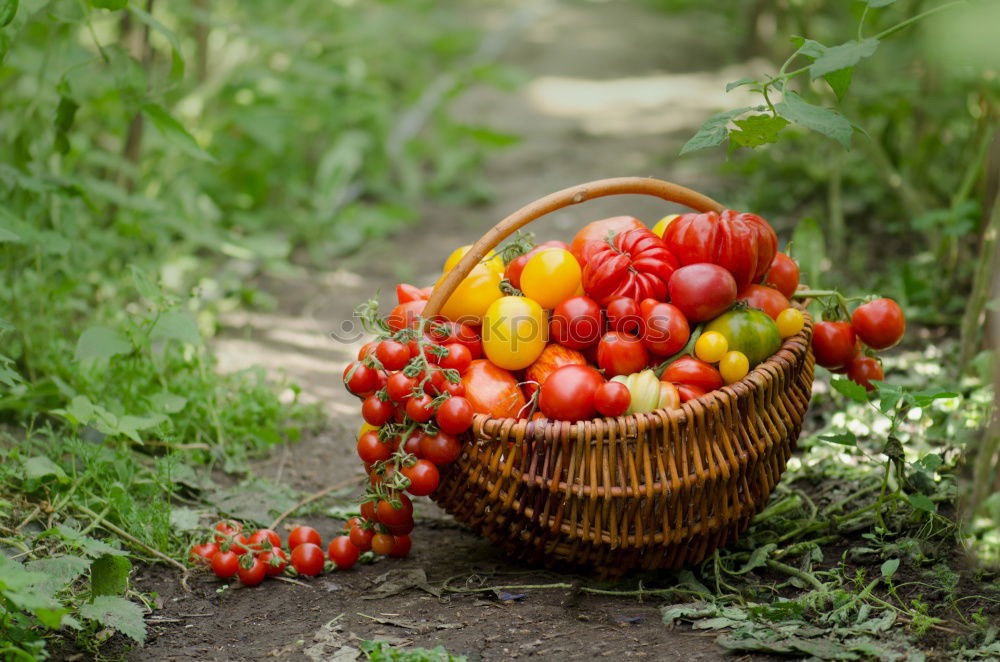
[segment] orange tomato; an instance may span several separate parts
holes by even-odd
[[[518,385],[517,379],[509,372],[484,359],[473,360],[462,379],[462,383],[465,389],[465,397],[471,404],[475,412],[498,418],[507,417],[515,417],[526,414],[526,400]]]
[[[559,368],[566,365],[587,365],[586,359],[582,353],[555,343],[546,346],[539,357],[526,369],[525,378],[526,383],[523,387],[526,397],[530,399],[533,395],[549,376]]]
[[[774,320],[785,310],[790,307],[789,301],[783,293],[773,288],[754,284],[742,291],[738,296],[737,300],[746,302],[749,307],[761,310]]]

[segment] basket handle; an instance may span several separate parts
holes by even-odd
[[[593,181],[557,191],[530,203],[503,219],[476,242],[434,290],[421,315],[429,318],[438,314],[445,303],[460,283],[485,256],[502,241],[517,230],[540,217],[556,210],[593,199],[607,196],[625,194],[638,194],[654,196],[689,207],[700,212],[714,211],[721,212],[726,208],[716,201],[693,190],[665,181],[652,178],[634,177],[621,177]]]

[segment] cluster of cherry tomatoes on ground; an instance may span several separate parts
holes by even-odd
[[[360,518],[353,518],[345,525],[344,534],[332,538],[324,553],[320,534],[309,526],[299,526],[290,531],[285,548],[278,533],[269,529],[260,529],[247,536],[238,522],[222,521],[215,525],[210,542],[193,545],[188,560],[194,564],[207,566],[221,579],[230,579],[235,576],[246,586],[260,585],[266,578],[289,574],[315,577],[327,569],[347,570],[357,562],[362,552],[370,551],[395,557],[407,556],[412,540],[406,535],[395,536],[360,528]]]

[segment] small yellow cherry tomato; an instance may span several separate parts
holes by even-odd
[[[728,351],[721,359],[719,363],[719,371],[727,385],[731,384],[743,378],[749,371],[749,361],[746,355],[738,351]]]
[[[803,313],[799,310],[795,308],[787,308],[780,313],[776,319],[776,323],[781,337],[786,338],[795,335],[801,331],[805,322]]]
[[[545,309],[553,309],[561,302],[574,296],[581,285],[582,271],[579,263],[570,251],[560,248],[554,248],[541,251],[532,257],[525,265],[520,278],[521,289],[526,296],[536,301]]]
[[[695,344],[695,354],[698,359],[710,363],[715,363],[721,360],[724,355],[729,351],[728,340],[719,332],[711,331],[701,334]]]
[[[527,297],[515,296],[504,296],[491,303],[484,316],[481,332],[484,354],[496,366],[509,370],[518,370],[527,367],[537,359],[546,346],[548,326],[546,314],[539,303]]]
[[[375,431],[377,432],[379,428],[375,426],[369,424],[365,421],[360,428],[357,436],[359,438],[369,431]]]
[[[441,309],[441,314],[451,321],[475,325],[479,324],[488,307],[503,295],[500,286],[502,274],[490,266],[479,263],[459,285]],[[437,284],[439,284],[446,276],[442,275]]]
[[[472,244],[456,248],[447,259],[444,264],[442,272],[446,273],[455,267],[464,255],[471,249]],[[481,263],[488,265],[502,274],[505,269],[502,258],[493,251],[490,251]]]
[[[653,233],[662,238],[666,229],[672,221],[679,217],[679,213],[665,216],[661,219],[653,226],[652,231]]]

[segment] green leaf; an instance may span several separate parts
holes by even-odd
[[[754,108],[744,107],[721,112],[711,116],[703,124],[699,130],[681,149],[680,156],[697,150],[722,144],[728,135],[728,122],[734,118]]]
[[[893,4],[897,0],[867,0],[868,6],[872,8],[879,8],[887,6]]]
[[[140,296],[148,300],[153,301],[159,298],[161,293],[159,287],[151,281],[149,277],[138,267],[134,265],[128,265],[132,274],[133,281]]]
[[[854,40],[828,48],[818,57],[810,67],[810,75],[813,80],[855,65],[861,60],[871,56],[875,53],[880,42],[874,38],[868,38],[859,42]]]
[[[24,240],[19,235],[12,231],[6,228],[0,227],[0,243],[5,242],[20,243]]]
[[[931,513],[936,512],[936,507],[929,497],[921,493],[916,493],[912,494],[908,494],[907,499],[911,506],[916,509]]]
[[[799,264],[802,271],[803,281],[812,287],[820,287],[820,277],[826,257],[825,252],[825,240],[824,235],[818,223],[814,218],[806,217],[799,221],[794,230],[791,243],[794,248],[794,258]]]
[[[59,537],[68,545],[83,552],[86,557],[96,558],[106,554],[122,556],[127,556],[129,553],[96,539],[88,537],[76,529],[67,525],[61,525],[55,528],[45,531],[38,537]]]
[[[185,62],[179,40],[176,34],[147,12],[137,7],[130,7],[131,10],[139,20],[160,34],[167,40],[171,47],[172,61],[170,75],[170,79],[175,82],[179,81],[183,78],[185,69]]]
[[[756,78],[748,77],[727,83],[725,90],[727,92],[742,86],[758,82]]]
[[[43,456],[34,456],[23,461],[23,468],[25,481],[33,486],[31,490],[35,489],[38,485],[54,480],[61,483],[68,482],[68,477],[62,468],[57,465],[47,457]]]
[[[91,565],[91,596],[95,598],[99,596],[119,596],[124,595],[128,587],[128,579],[132,566],[127,557],[106,554],[95,559]]]
[[[140,644],[144,643],[146,636],[146,626],[143,620],[143,610],[139,605],[117,596],[102,595],[97,597],[91,603],[83,605],[80,610],[80,615],[87,619],[94,620],[106,627],[112,628],[129,637]]]
[[[713,616],[719,613],[719,608],[715,605],[708,602],[700,601],[695,602],[676,604],[661,607],[662,622],[666,625],[672,625],[681,619],[690,620]]]
[[[60,153],[65,154],[69,152],[70,147],[67,135],[74,122],[75,116],[79,106],[73,99],[61,95],[56,112],[55,127],[56,131],[55,138],[55,147]]]
[[[853,447],[857,447],[857,439],[855,434],[850,432],[835,434],[827,435],[822,435],[818,437],[821,440],[841,445]]]
[[[200,521],[201,511],[185,507],[172,507],[170,514],[170,521],[171,527],[181,532],[194,531],[200,529]]]
[[[168,420],[163,414],[155,414],[150,416],[141,416],[126,415],[119,418],[116,425],[108,432],[111,434],[121,434],[126,436],[138,443],[143,444],[142,439],[138,436],[138,431],[155,427]]]
[[[775,109],[783,117],[804,127],[827,136],[841,143],[845,148],[849,148],[853,129],[851,123],[836,111],[808,103],[803,98],[793,91],[785,89],[783,100],[775,105]]]
[[[201,345],[201,337],[195,319],[190,315],[184,312],[174,311],[169,311],[160,315],[152,328],[151,337],[157,339],[171,339],[195,345]]]
[[[158,104],[148,102],[142,105],[143,111],[166,139],[187,155],[200,160],[210,162],[216,162],[215,158],[203,150],[192,135],[185,129],[183,125],[164,108]]]
[[[90,567],[91,563],[88,559],[72,555],[65,555],[56,557],[44,558],[28,562],[25,567],[30,571],[44,573],[48,579],[39,585],[40,589],[52,594],[62,589],[82,575]]]
[[[795,45],[799,54],[813,59],[821,57],[825,52],[827,48],[826,46],[817,41],[796,35],[791,38],[793,45]]]
[[[828,74],[823,77],[837,96],[838,101],[842,101],[848,90],[852,81],[854,67],[847,67]]]
[[[79,338],[74,355],[74,360],[79,361],[91,359],[108,359],[116,355],[129,353],[132,349],[131,345],[117,330],[104,326],[93,326],[86,329]]]
[[[930,473],[934,473],[943,463],[942,459],[938,454],[930,453],[919,459],[919,464]]]
[[[755,569],[766,565],[769,556],[777,547],[777,543],[769,543],[755,549],[751,554],[747,561],[735,574],[744,574]]]
[[[125,9],[128,5],[128,0],[90,0],[91,5],[96,8],[101,8],[111,10],[120,10]]]
[[[880,411],[884,414],[889,415],[895,408],[904,395],[901,387],[887,382],[876,381],[872,382],[875,387],[878,394],[879,402],[878,406]]]
[[[929,405],[934,401],[940,399],[946,399],[957,398],[960,394],[948,391],[940,391],[928,390],[909,394],[915,405],[919,407],[925,407]]]
[[[843,379],[835,379],[831,381],[832,388],[853,401],[863,404],[868,402],[868,392],[865,387],[850,380],[841,378]]]
[[[739,129],[729,132],[730,152],[740,147],[753,147],[776,142],[778,134],[789,122],[783,118],[763,114],[761,115],[753,115],[747,118],[733,121]]]
[[[17,12],[19,3],[18,0],[0,0],[0,28],[7,26],[12,22]]]
[[[182,410],[188,402],[187,398],[166,391],[162,391],[153,395],[149,398],[151,404],[157,409],[168,414],[176,413]]]
[[[885,578],[891,578],[896,572],[900,564],[900,559],[891,559],[884,562],[881,566],[881,575]]]

